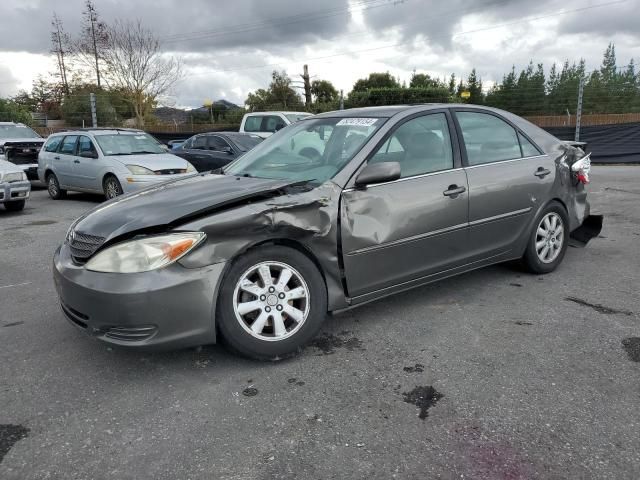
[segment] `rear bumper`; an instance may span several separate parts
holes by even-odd
[[[112,345],[153,350],[179,348],[214,343],[216,339],[214,317],[216,288],[224,267],[222,263],[200,268],[188,269],[177,263],[155,271],[133,274],[118,274],[93,272],[73,263],[67,247],[63,245],[55,252],[53,264],[54,281],[64,315],[74,325],[86,333]]]
[[[0,202],[15,201],[25,200],[29,198],[31,186],[29,181],[19,181],[21,182],[0,183]]]

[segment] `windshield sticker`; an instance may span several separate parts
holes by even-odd
[[[366,127],[374,125],[378,119],[376,118],[345,118],[341,120],[335,125],[340,126],[364,126]]]

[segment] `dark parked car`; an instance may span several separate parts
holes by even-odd
[[[200,172],[210,171],[216,169],[221,168],[253,148],[262,141],[261,137],[257,135],[234,132],[217,132],[215,133],[205,133],[196,135],[190,138],[178,146],[172,148],[171,152],[187,160]]]
[[[529,270],[540,275],[554,270],[562,260],[571,234],[583,243],[599,233],[602,218],[591,216],[584,183],[588,182],[589,160],[583,151],[561,141],[523,119],[500,110],[464,105],[424,105],[370,108],[325,113],[284,128],[224,169],[224,174],[199,174],[107,202],[75,221],[54,256],[54,276],[63,311],[72,323],[107,343],[135,347],[180,347],[214,343],[218,334],[236,351],[255,358],[277,358],[297,351],[317,333],[328,311],[335,311],[498,262],[521,259]],[[313,131],[322,139],[323,151],[314,160],[296,153],[296,139],[307,137]]]

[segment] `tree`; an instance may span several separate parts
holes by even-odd
[[[85,0],[85,8],[82,13],[83,18],[81,33],[79,37],[73,44],[73,52],[76,58],[85,66],[95,71],[97,86],[101,88],[101,82],[100,65],[104,51],[108,45],[108,29],[107,25],[99,20],[99,16],[94,4],[93,0]]]
[[[372,88],[400,88],[401,86],[397,80],[388,72],[383,73],[370,73],[368,78],[358,80],[354,85],[352,91],[365,91]]]
[[[448,87],[449,94],[452,96],[455,95],[456,91],[456,77],[454,73],[452,73],[449,80]]]
[[[71,51],[71,41],[70,37],[64,30],[62,22],[54,12],[51,24],[52,26],[52,30],[50,35],[51,41],[51,51],[56,57],[58,68],[58,72],[64,93],[68,93],[69,89],[68,79],[68,66],[66,61]]]
[[[338,92],[334,86],[330,81],[326,80],[314,80],[311,85],[311,93],[315,98],[316,102],[321,103],[326,103],[335,102],[338,98]]]
[[[9,121],[30,124],[32,120],[29,109],[24,106],[19,104],[12,100],[0,98],[0,121]]]
[[[267,89],[259,89],[254,92],[249,94],[245,102],[250,111],[258,111],[270,109],[278,109],[296,107],[302,107],[302,101],[300,97],[291,86],[291,80],[285,72],[272,71],[272,81]]]
[[[174,57],[166,58],[161,55],[160,42],[153,32],[145,28],[139,19],[135,21],[119,21],[108,27],[107,34],[108,41],[103,53],[103,58],[106,69],[104,79],[108,85],[121,91],[126,101],[132,106],[137,127],[143,127],[145,116],[150,113],[160,95],[167,93],[182,76],[182,61]]]
[[[470,92],[469,103],[476,104],[480,104],[484,103],[484,96],[482,90],[482,80],[477,77],[476,69],[474,67],[468,77],[467,84],[467,90]]]
[[[422,73],[416,74],[414,70],[410,80],[409,88],[432,88],[439,87],[443,86],[440,80],[432,78],[430,75]]]

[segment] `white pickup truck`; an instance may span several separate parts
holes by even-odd
[[[285,127],[313,115],[305,112],[269,111],[267,112],[258,112],[245,114],[242,119],[239,131],[243,133],[251,133],[266,138]],[[304,138],[298,137],[297,143],[291,147],[298,154],[313,160],[319,158],[324,150],[324,140],[319,137],[317,132],[309,132],[309,135]]]

